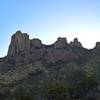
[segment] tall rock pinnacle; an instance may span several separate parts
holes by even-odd
[[[42,44],[41,40],[36,38],[31,39],[30,41],[29,36],[27,33],[23,33],[20,31],[18,31],[12,36],[11,41],[8,52],[9,59],[10,58],[14,60],[14,63],[18,63],[22,62],[24,63],[28,62],[43,59],[41,60],[46,60],[48,62],[64,61],[66,61],[76,58],[76,56],[72,49],[73,46],[78,47],[82,47],[81,43],[79,42],[77,38],[73,39],[75,40],[69,44],[67,42],[66,38],[59,37],[56,42],[52,45],[48,45]]]
[[[82,47],[82,45],[78,40],[77,38],[74,38],[73,42],[70,42],[70,46],[75,47]]]
[[[27,52],[28,52],[30,48],[30,44],[29,35],[26,33],[22,33],[21,31],[17,31],[12,37],[11,39],[11,43],[9,47],[8,54],[9,55],[11,56],[24,50]]]

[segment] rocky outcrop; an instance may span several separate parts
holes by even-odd
[[[11,43],[9,47],[8,54],[7,56],[11,58],[11,60],[13,59],[15,63],[24,63],[32,61],[39,60],[41,59],[46,61],[49,62],[64,61],[68,61],[75,58],[76,57],[75,53],[72,49],[73,46],[78,47],[82,47],[81,43],[79,42],[77,38],[73,39],[75,40],[69,44],[67,42],[66,38],[63,38],[59,37],[55,43],[51,45],[46,45],[42,44],[41,40],[40,40],[36,38],[30,40],[29,37],[30,36],[26,33],[22,33],[21,31],[17,31],[12,37],[11,39]]]
[[[55,48],[63,48],[67,46],[67,42],[66,38],[63,38],[59,37],[55,43]]]
[[[94,48],[99,49],[100,49],[100,42],[96,42],[96,47]]]
[[[57,82],[61,81],[66,82],[73,84],[73,82],[77,80],[73,80],[73,73],[74,71],[79,72],[79,74],[83,76],[86,72],[86,75],[97,75],[95,76],[98,81],[99,84],[100,80],[100,77],[99,79],[100,73],[99,67],[100,63],[100,42],[98,42],[97,41],[96,46],[94,49],[90,50],[83,48],[81,43],[79,42],[77,38],[73,39],[75,40],[69,44],[67,42],[66,38],[63,38],[59,37],[55,43],[51,45],[48,45],[42,44],[41,40],[35,38],[31,40],[29,39],[29,35],[26,33],[22,33],[21,31],[17,31],[12,37],[11,39],[11,43],[9,47],[8,54],[6,57],[2,58],[0,58],[0,76],[1,92],[2,94],[2,88],[6,88],[7,90],[11,88],[12,94],[14,94],[14,90],[18,88],[23,87],[29,91],[29,89],[31,89],[33,94],[36,99],[34,100],[39,100],[44,99],[41,93],[43,94],[45,91],[43,92],[39,90],[42,89],[43,91],[44,82],[48,82],[52,80],[52,82],[57,80]],[[96,96],[94,94],[94,90],[93,93],[89,90],[90,93],[88,93],[89,98],[93,98],[91,100],[95,100],[100,100],[100,90],[97,86],[98,90],[96,90]],[[8,96],[10,97],[9,100],[10,100],[12,95]],[[82,71],[82,69],[84,73],[80,74]],[[81,79],[81,76],[80,76],[78,80]],[[76,72],[75,75],[78,75]],[[97,98],[95,99],[94,99],[95,96]],[[4,95],[4,91],[3,89],[3,93]]]
[[[30,44],[32,48],[33,47],[39,48],[43,47],[41,40],[35,38],[35,39],[30,40]]]
[[[73,41],[74,42],[70,42],[70,46],[73,47],[82,47],[82,45],[78,40],[76,37]]]
[[[22,51],[30,52],[29,51],[30,47],[30,43],[29,36],[27,33],[23,33],[20,31],[18,31],[12,36],[11,41],[8,52],[8,56],[12,56],[21,52]]]

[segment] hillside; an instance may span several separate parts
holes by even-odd
[[[99,86],[100,76],[100,44],[98,41],[93,49],[85,49],[76,37],[72,42],[68,43],[66,38],[63,38],[59,37],[56,41],[56,42],[50,45],[46,45],[42,43],[42,41],[36,38],[32,39],[29,39],[29,35],[26,33],[22,33],[21,31],[17,31],[11,38],[11,42],[8,50],[8,54],[4,58],[0,58],[0,88],[1,86],[0,95],[0,99],[2,100],[100,100],[100,90]],[[69,95],[68,96],[64,95],[67,98],[60,98],[58,95],[59,99],[52,99],[54,98],[54,94],[58,93],[56,90],[56,93],[53,89],[57,86],[61,85],[61,90],[62,88],[62,83],[64,84],[68,84],[68,87],[71,87],[71,89],[68,88],[69,91],[67,91]],[[23,94],[27,96],[31,95],[32,99],[30,99],[26,97],[23,99],[15,99],[17,94],[20,98],[20,95],[24,95]],[[49,93],[48,91],[49,87],[53,92],[48,96],[50,96],[48,99],[47,97]],[[72,88],[74,92],[69,92]],[[53,96],[50,95],[54,92]],[[53,83],[53,88],[48,85],[52,86]],[[46,99],[45,98],[44,94],[45,96],[46,94]],[[55,88],[57,89],[60,87]],[[28,93],[25,92],[27,91],[28,91]],[[26,94],[25,94],[23,92],[27,93]]]

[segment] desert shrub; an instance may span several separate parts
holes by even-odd
[[[86,100],[87,96],[87,95],[91,90],[91,92],[94,91],[97,85],[97,82],[95,76],[91,75],[92,76],[87,76],[87,73],[85,71],[79,70],[75,70],[72,74],[70,78],[71,78],[71,82],[70,80],[69,84],[70,82],[69,86],[69,90],[71,98],[74,99],[78,98],[79,99],[83,99],[84,98]]]
[[[88,93],[91,92],[93,93],[96,88],[97,84],[97,83],[96,79],[94,75],[90,75],[88,76],[86,72],[82,70],[72,70],[74,71],[70,74],[69,78],[69,82],[68,80],[66,81],[59,82],[59,81],[53,79],[51,80],[47,80],[44,84],[43,93],[44,91],[44,96],[46,99],[47,100],[74,100],[78,99],[83,100],[89,100],[88,97]]]
[[[51,81],[50,83],[50,81],[46,83],[44,87],[44,98],[47,100],[71,100],[68,92],[68,88],[66,83],[57,81]]]

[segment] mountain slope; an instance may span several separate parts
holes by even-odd
[[[52,80],[52,82],[57,81],[66,81],[71,84],[74,83],[74,79],[75,79],[79,78],[76,76],[73,80],[73,73],[78,71],[80,75],[79,76],[78,74],[80,81],[82,77],[81,75],[81,71],[86,73],[89,77],[89,75],[94,75],[99,87],[100,76],[100,44],[98,41],[96,44],[95,48],[89,50],[83,47],[82,46],[82,45],[78,40],[76,37],[73,42],[69,43],[68,44],[66,38],[63,38],[59,37],[55,43],[51,45],[48,45],[42,44],[41,40],[35,38],[31,40],[30,41],[29,36],[27,33],[23,33],[20,31],[18,31],[12,36],[10,45],[8,50],[8,54],[4,58],[0,58],[0,84],[1,90],[7,88],[8,88],[12,91],[16,91],[19,87],[27,88],[31,88],[33,95],[34,93],[35,100],[42,100],[41,93],[41,89],[45,83],[47,81]],[[99,92],[97,92],[96,91],[97,97],[96,95],[96,100],[99,95]],[[95,91],[99,90],[99,88]]]

